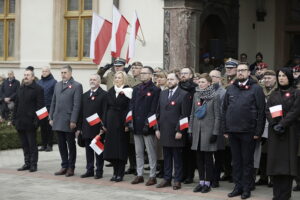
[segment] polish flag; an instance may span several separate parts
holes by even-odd
[[[156,125],[157,123],[156,115],[155,114],[153,115],[148,118],[149,126],[150,128]]]
[[[92,115],[91,116],[86,118],[87,122],[91,125],[89,126],[93,126],[101,122],[101,120],[97,113],[96,113]]]
[[[133,118],[132,115],[132,111],[129,111],[126,117],[126,122],[127,124],[130,120],[131,122]]]
[[[104,144],[100,141],[101,137],[102,136],[97,135],[91,142],[89,146],[99,155],[104,151]]]
[[[282,105],[277,105],[269,108],[272,118],[274,118],[278,117],[283,116],[282,107]]]
[[[47,115],[49,115],[46,107],[41,108],[40,110],[36,111],[37,117],[38,115],[39,120],[41,120],[47,117],[49,116]]]
[[[90,48],[90,58],[94,60],[92,61],[96,64],[100,64],[101,61],[104,55],[111,38],[112,24],[112,23],[108,21],[94,13],[93,12],[92,25],[91,33]]]
[[[131,28],[130,38],[129,45],[127,53],[127,59],[126,57],[127,62],[132,58],[134,57],[135,53],[135,43],[139,28],[140,28],[140,23],[136,12],[135,10],[134,14],[131,25],[132,25]]]
[[[121,14],[117,8],[113,5],[113,19],[111,37],[111,56],[115,58],[120,57],[121,52],[123,44],[124,44],[128,26],[129,24],[125,17],[121,15]]]
[[[180,123],[180,130],[184,130],[184,129],[188,128],[188,118],[186,117],[184,118],[179,121]]]

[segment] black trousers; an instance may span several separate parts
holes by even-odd
[[[109,161],[112,163],[113,167],[113,175],[123,177],[125,172],[125,169],[126,161],[117,159]]]
[[[214,167],[213,160],[213,152],[208,152],[200,151],[198,147],[197,154],[197,164],[199,175],[199,180],[210,181],[214,180],[213,179],[213,171]]]
[[[183,174],[182,181],[186,179],[192,179],[194,178],[195,170],[197,166],[196,165],[196,151],[192,150],[191,149],[191,144],[186,144],[186,145],[183,149]]]
[[[76,155],[76,150],[75,133],[73,132],[65,132],[57,131],[58,145],[61,158],[62,162],[61,163],[62,168],[70,168],[75,169]]]
[[[129,168],[132,169],[136,169],[136,156],[135,149],[135,145],[131,143],[130,142],[128,148],[128,152]]]
[[[260,166],[259,165],[260,169],[259,167],[260,175],[260,179],[263,180],[268,181],[268,177],[266,172],[267,168],[267,153],[261,153]]]
[[[254,154],[256,142],[257,141],[253,139],[253,134],[251,133],[231,133],[233,134],[229,134],[229,141],[231,148],[232,157],[233,175],[233,180],[237,189],[239,189],[245,192],[250,192],[253,181],[254,161]]]
[[[91,142],[94,139],[85,138],[84,141],[85,141],[86,159],[86,168],[88,172],[94,172],[94,164],[96,159],[96,174],[99,175],[103,175],[103,166],[104,164],[103,153],[102,153],[99,155],[95,153],[93,149],[89,146]]]
[[[167,181],[171,181],[172,179],[173,166],[173,162],[174,162],[174,166],[175,172],[174,181],[177,182],[181,182],[182,180],[182,173],[183,169],[182,164],[183,160],[182,157],[183,153],[183,149],[180,147],[163,147],[164,163],[164,179]]]
[[[217,150],[219,151],[213,152],[214,161],[213,172],[213,180],[211,180],[216,182],[220,180],[220,176],[221,176],[222,169],[224,162],[224,152],[226,151],[222,150]]]
[[[41,133],[42,143],[43,147],[51,146],[52,148],[53,142],[53,133],[52,128],[49,123],[48,118],[44,118],[44,119],[40,121]]]
[[[26,165],[31,166],[37,166],[38,158],[38,150],[36,140],[36,131],[34,130],[18,130],[18,134],[21,141],[24,157],[24,161]]]
[[[273,200],[289,200],[291,196],[292,189],[293,177],[288,175],[279,175],[277,176],[272,176],[273,178]]]
[[[231,150],[230,146],[226,146],[225,149],[224,151],[223,149],[224,161],[223,165],[224,167],[224,175],[227,176],[232,176],[232,159]]]

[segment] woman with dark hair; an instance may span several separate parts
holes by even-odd
[[[197,151],[196,156],[200,182],[192,191],[196,192],[208,193],[211,189],[211,183],[213,179],[213,170],[214,166],[213,157],[213,152],[217,151],[217,138],[219,134],[220,130],[220,108],[221,104],[219,95],[216,92],[212,84],[212,80],[210,76],[206,73],[199,75],[199,85],[196,89],[193,100],[192,110],[191,114],[190,119],[189,133],[192,133],[192,144],[191,149]],[[205,114],[200,114],[204,107],[206,107]]]
[[[268,147],[267,174],[273,177],[273,200],[288,200],[291,196],[293,177],[297,176],[297,158],[298,144],[297,133],[299,133],[300,101],[300,91],[295,89],[293,86],[293,77],[292,70],[288,68],[282,68],[277,71],[276,75],[278,84],[278,88],[271,94],[267,103],[266,113],[269,124]]]

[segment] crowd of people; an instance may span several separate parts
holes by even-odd
[[[144,182],[145,161],[149,163],[149,177],[145,185],[160,188],[172,186],[174,190],[180,189],[183,183],[188,185],[195,181],[194,172],[198,169],[199,179],[193,191],[206,193],[220,186],[220,181],[233,182],[233,189],[227,197],[239,196],[243,199],[249,198],[257,185],[266,185],[273,188],[273,200],[290,200],[292,190],[300,192],[300,90],[300,56],[295,56],[294,61],[276,71],[270,70],[263,60],[263,55],[259,52],[253,65],[247,64],[247,54],[241,54],[240,60],[229,58],[224,63],[224,67],[216,67],[209,63],[209,54],[204,54],[204,64],[199,71],[204,73],[196,73],[189,67],[167,71],[163,69],[145,66],[139,61],[125,68],[126,60],[119,58],[112,63],[100,68],[96,74],[90,75],[89,80],[90,89],[83,93],[82,84],[73,79],[71,66],[61,67],[61,81],[56,81],[48,67],[43,67],[41,80],[36,80],[33,67],[26,68],[21,83],[15,79],[12,70],[8,74],[8,78],[1,83],[1,117],[11,122],[18,132],[24,153],[24,165],[17,170],[37,171],[38,151],[52,151],[53,132],[57,132],[58,146],[61,158],[61,167],[54,175],[73,176],[76,164],[76,137],[82,138],[86,152],[86,170],[81,176],[82,178],[93,177],[98,180],[103,177],[104,160],[109,161],[114,169],[110,181],[121,182],[125,174],[136,174],[130,184],[139,184]],[[96,154],[90,145],[96,136],[100,136],[100,140],[104,145],[104,153]],[[45,107],[50,115],[46,118],[39,120],[35,112]],[[38,149],[36,142],[36,130],[40,125],[42,136],[42,146]],[[91,124],[87,119],[96,113],[100,120],[95,124]],[[106,89],[101,89],[100,84],[106,84]],[[157,178],[162,178],[161,182],[157,184]],[[297,185],[292,188],[294,179]],[[128,161],[128,169],[124,170]],[[259,180],[255,181],[258,173]]]

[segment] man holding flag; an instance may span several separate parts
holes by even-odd
[[[107,106],[107,92],[103,90],[100,86],[101,79],[99,75],[93,74],[89,78],[90,89],[82,95],[82,99],[81,108],[78,126],[78,130],[81,130],[85,142],[86,156],[86,162],[87,160],[86,169],[87,171],[81,175],[81,178],[92,177],[93,175],[95,179],[102,178],[103,174],[103,165],[104,161],[103,158],[103,154],[97,155],[90,146],[91,142],[96,136],[100,134],[100,132],[103,128],[102,120],[104,120]],[[94,161],[96,158],[96,173],[94,173]],[[102,143],[104,138],[102,134],[101,136]]]
[[[130,104],[130,110],[132,111],[133,127],[134,138],[136,155],[137,169],[137,177],[130,183],[135,184],[144,182],[143,174],[144,164],[144,150],[146,145],[146,147],[149,159],[150,169],[150,175],[149,179],[145,185],[148,186],[156,184],[156,165],[157,161],[156,152],[156,140],[153,127],[154,127],[156,123],[156,119],[155,115],[160,91],[160,89],[156,87],[152,81],[154,70],[148,66],[144,66],[142,69],[140,74],[142,83],[134,88],[132,98]]]
[[[38,150],[36,142],[36,130],[38,126],[39,119],[43,119],[43,118],[48,116],[47,111],[42,111],[45,110],[44,103],[44,93],[43,88],[36,84],[35,80],[34,72],[30,70],[25,70],[24,75],[23,83],[17,92],[16,97],[15,105],[13,115],[13,120],[12,122],[18,132],[21,142],[23,150],[25,163],[18,171],[28,170],[31,172],[37,171],[38,154]],[[36,112],[40,110],[43,112]]]

